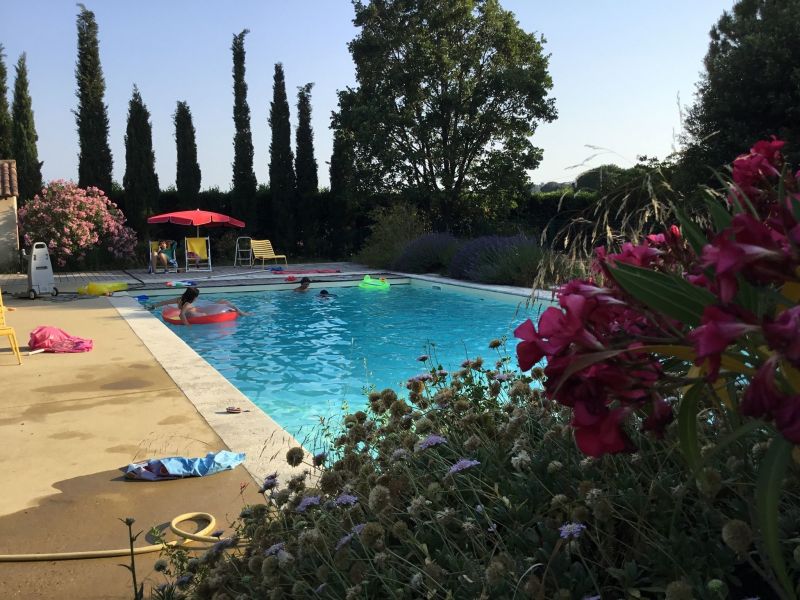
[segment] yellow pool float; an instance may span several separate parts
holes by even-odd
[[[124,282],[108,282],[104,283],[90,282],[87,286],[78,288],[78,293],[99,296],[105,295],[109,293],[120,291],[124,291],[128,289],[128,283]]]

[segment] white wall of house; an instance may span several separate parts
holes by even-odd
[[[19,268],[19,244],[17,216],[17,199],[14,195],[9,197],[0,197],[0,272],[16,272]]]

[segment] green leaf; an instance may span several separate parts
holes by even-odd
[[[732,218],[727,209],[715,198],[706,197],[705,201],[714,224],[715,232],[718,233],[731,225]]]
[[[760,305],[760,295],[758,290],[741,276],[737,277],[738,285],[738,289],[737,294],[734,299],[735,303],[754,313],[759,317],[763,316]]]
[[[715,303],[716,298],[711,292],[693,285],[679,276],[650,270],[625,264],[618,263],[615,267],[609,267],[610,274],[624,290],[653,310],[660,312],[685,324],[695,326],[700,324],[703,312],[706,307]]]
[[[682,234],[689,243],[698,256],[702,254],[702,249],[708,242],[707,238],[700,229],[686,214],[683,209],[677,206],[673,206],[673,210],[681,226]]]
[[[794,588],[789,578],[784,560],[779,537],[778,516],[780,496],[782,491],[782,483],[791,455],[793,445],[782,436],[778,435],[773,439],[768,451],[760,465],[756,490],[756,497],[758,522],[770,564],[780,583],[787,598],[797,599]]]
[[[702,460],[699,443],[697,437],[697,424],[698,402],[704,386],[704,382],[698,382],[689,388],[681,400],[678,415],[678,430],[681,449],[685,459],[693,471],[698,471],[701,465]]]

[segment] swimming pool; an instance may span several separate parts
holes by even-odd
[[[226,297],[252,315],[231,322],[189,327],[167,325],[244,394],[300,441],[325,417],[341,414],[344,405],[355,411],[366,404],[365,393],[372,388],[379,390],[389,387],[401,392],[408,377],[424,372],[426,366],[415,361],[421,354],[429,354],[446,370],[458,369],[465,359],[480,356],[495,361],[497,351],[488,349],[489,340],[505,337],[512,338],[512,330],[529,315],[535,317],[542,307],[539,303],[526,308],[525,298],[509,296],[508,301],[411,285],[395,285],[389,292],[367,291],[355,287],[330,289],[336,296],[329,300],[319,299],[317,289],[301,294],[290,291],[268,291],[230,295],[203,293],[205,300]],[[508,344],[508,352],[513,354],[514,342]]]

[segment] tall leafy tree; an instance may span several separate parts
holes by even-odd
[[[540,121],[552,121],[556,116],[553,100],[546,97],[552,86],[542,37],[522,31],[512,13],[501,8],[498,0],[376,0],[369,2],[355,1],[355,24],[361,31],[348,46],[356,66],[357,87],[340,92],[340,109],[334,124],[354,133],[358,161],[374,174],[374,184],[381,189],[406,191],[428,200],[440,227],[451,227],[459,211],[489,189],[503,189],[503,181],[511,181],[508,198],[525,193],[528,181],[527,170],[537,167],[543,153],[529,141]]]
[[[708,176],[707,166],[718,168],[748,149],[756,141],[775,135],[790,142],[787,148],[793,161],[800,159],[800,68],[800,43],[800,0],[738,0],[730,11],[725,11],[711,30],[709,48],[704,60],[705,71],[697,88],[696,98],[686,120],[686,140],[689,144],[684,166],[703,165],[701,179]]]
[[[330,190],[327,200],[322,206],[322,214],[320,220],[323,233],[322,237],[327,241],[327,251],[332,257],[337,258],[346,255],[352,248],[354,240],[354,233],[353,212],[356,195],[356,179],[355,156],[352,137],[342,130],[334,130],[333,147],[329,168]]]
[[[271,213],[277,238],[284,246],[294,242],[294,206],[296,195],[296,183],[291,146],[291,135],[289,106],[286,92],[283,65],[277,62],[274,69],[273,88],[273,99],[270,107],[269,124],[271,128],[270,159],[269,168],[271,199]]]
[[[232,208],[234,213],[241,218],[249,219],[252,205],[256,193],[257,183],[253,166],[254,157],[249,106],[247,102],[247,85],[245,81],[245,56],[244,39],[250,31],[246,29],[233,37],[232,49],[233,59],[234,100],[233,116],[235,128],[233,173],[232,184]]]
[[[153,150],[150,114],[143,101],[138,89],[135,85],[129,105],[128,118],[125,138],[126,166],[123,182],[127,215],[132,227],[138,231],[142,232],[147,217],[156,208],[159,195],[159,185],[155,167],[155,158]]]
[[[12,158],[12,120],[9,112],[7,80],[7,70],[4,58],[5,57],[3,45],[0,43],[0,159],[7,159]]]
[[[79,4],[80,11],[77,17],[78,43],[78,56],[76,68],[78,107],[75,112],[79,139],[79,187],[96,186],[109,194],[112,190],[112,172],[113,160],[108,140],[109,124],[106,106],[104,102],[105,84],[99,55],[98,28],[94,14],[83,5]]]
[[[16,159],[19,196],[21,200],[25,201],[30,199],[40,191],[42,184],[41,163],[38,159],[37,143],[38,137],[36,131],[29,88],[26,57],[24,52],[19,58],[16,67],[16,75],[12,107],[12,145],[11,158]]]
[[[175,112],[173,116],[175,128],[175,135],[177,151],[176,182],[178,197],[182,206],[187,206],[197,199],[201,185],[201,171],[197,159],[196,134],[189,105],[184,101],[179,101]]]

